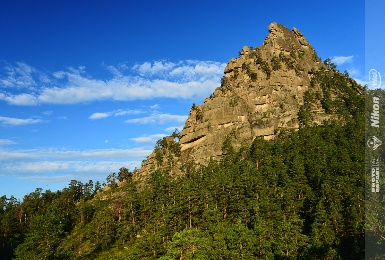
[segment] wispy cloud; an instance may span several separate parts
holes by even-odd
[[[145,62],[141,64],[136,64],[133,68],[134,70],[138,71],[140,75],[144,76],[145,75],[157,75],[164,74],[167,72],[171,71],[176,65],[176,64],[172,62],[156,61],[154,62]]]
[[[166,136],[165,134],[155,134],[153,135],[143,136],[130,139],[138,143],[154,143],[158,140]]]
[[[22,180],[35,181],[44,183],[48,183],[65,182],[69,183],[69,180],[72,180],[77,178],[77,176],[71,175],[30,175],[26,176],[18,177]]]
[[[23,62],[17,62],[13,65],[8,63],[3,67],[4,71],[4,76],[0,78],[0,86],[8,88],[29,88],[37,86],[36,80],[33,78],[43,73],[37,72],[34,68],[30,66]]]
[[[97,113],[93,113],[89,118],[90,119],[101,119],[106,118],[110,116],[110,113],[105,113],[95,112]]]
[[[3,94],[5,93],[0,93],[0,100],[3,100],[7,102],[12,105],[21,105],[30,106],[37,105],[38,103],[35,95],[25,93],[19,94],[14,95],[9,93]]]
[[[149,149],[136,148],[130,149],[106,149],[84,150],[76,150],[54,149],[42,148],[40,149],[12,150],[0,150],[0,161],[19,160],[48,160],[46,161],[55,160],[78,160],[101,159],[122,159],[130,157],[131,158],[141,158],[146,156],[153,151]]]
[[[123,72],[129,69],[129,68],[126,64],[122,63],[116,66],[108,65],[110,66],[105,66],[106,69],[111,72],[114,77],[116,78],[120,78],[124,76]]]
[[[353,60],[354,56],[352,55],[350,56],[335,56],[331,59],[334,64],[338,65],[342,65],[346,63],[350,63],[354,61]]]
[[[155,110],[160,109],[160,105],[159,104],[155,104],[151,106],[150,105],[150,109],[151,109]]]
[[[2,74],[0,70],[0,99],[12,105],[64,104],[74,104],[84,102],[90,102],[98,100],[111,100],[122,101],[144,99],[150,99],[162,97],[173,98],[181,98],[204,97],[213,91],[219,84],[226,64],[212,61],[205,61],[185,60],[187,61],[171,62],[159,61],[137,64],[130,68],[125,65],[116,66],[103,66],[113,74],[111,79],[99,79],[87,74],[85,67],[71,68],[49,74],[40,72],[24,63],[17,63],[12,66],[8,64]],[[14,91],[16,86],[19,91]]]
[[[8,145],[12,145],[17,143],[12,140],[8,139],[0,139],[0,146]]]
[[[150,124],[157,124],[176,123],[183,123],[187,120],[187,116],[178,115],[166,114],[155,114],[146,117],[131,119],[124,121],[127,123]]]
[[[53,111],[45,111],[42,113],[46,116],[48,116],[52,115]]]
[[[95,178],[95,174],[100,174],[105,176],[112,172],[117,172],[122,166],[132,170],[141,166],[141,161],[130,161],[122,160],[120,161],[64,161],[27,162],[11,163],[2,165],[3,171],[9,172],[14,175],[18,175],[20,179],[26,180],[30,180],[49,183],[66,181],[67,182],[73,179],[77,179],[78,180],[83,179],[87,180]]]
[[[16,126],[34,124],[44,122],[40,119],[34,119],[30,118],[28,119],[24,119],[8,117],[4,117],[0,116],[0,125],[12,126]]]
[[[140,110],[128,110],[118,109],[120,110],[113,111],[113,115],[116,116],[135,115],[144,113],[144,111]]]
[[[118,117],[116,116],[134,115],[144,113],[144,111],[140,110],[128,110],[118,109],[120,110],[116,110],[108,112],[97,112],[92,114],[89,118],[90,119],[101,119],[113,116]]]
[[[58,182],[63,180],[68,181],[72,179],[95,179],[95,173],[102,177],[112,172],[116,172],[119,168],[124,167],[133,170],[140,167],[141,161],[152,152],[152,149],[143,148],[121,149],[103,149],[81,150],[62,149],[52,148],[22,149],[15,149],[7,148],[6,144],[13,144],[12,140],[4,139],[0,139],[0,143],[4,143],[4,147],[0,145],[0,169],[2,169],[2,174],[15,175],[22,179],[31,180],[35,180],[41,182]],[[74,172],[77,175],[73,176]]]

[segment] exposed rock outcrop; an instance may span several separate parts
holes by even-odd
[[[174,158],[177,162],[179,157],[185,157],[197,164],[205,164],[211,159],[217,159],[222,156],[222,144],[227,137],[232,136],[234,148],[250,144],[256,136],[262,136],[267,140],[273,138],[276,130],[280,128],[296,129],[299,127],[298,114],[299,109],[303,102],[304,92],[308,89],[313,72],[323,66],[313,48],[298,29],[290,30],[277,23],[273,23],[268,26],[269,34],[265,39],[262,46],[253,49],[247,46],[243,47],[238,58],[231,59],[225,69],[221,84],[210,97],[206,98],[203,104],[192,108],[180,136],[180,154]],[[139,172],[144,173],[150,169],[158,168],[163,163],[154,161],[156,150],[143,165]],[[320,122],[327,117],[320,105],[314,108],[315,113],[314,122]]]

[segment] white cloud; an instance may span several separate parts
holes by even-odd
[[[151,63],[147,62],[144,63],[140,65],[135,65],[133,68],[138,70],[142,75],[146,73],[151,71]]]
[[[52,115],[53,111],[44,111],[43,114],[47,116],[48,116]]]
[[[57,172],[57,171],[69,169],[71,166],[71,162],[56,162],[44,161],[42,162],[26,162],[18,163],[18,165],[13,164],[13,168],[11,165],[11,169],[12,168],[17,171],[18,169],[21,170],[19,167],[20,164],[24,166],[22,170],[26,172],[39,172],[43,170],[41,169],[45,169],[46,172]],[[10,167],[9,165],[7,166]]]
[[[171,98],[183,98],[204,97],[211,93],[219,84],[226,64],[212,61],[200,61],[186,60],[188,61],[171,62],[157,61],[137,64],[129,70],[126,65],[104,67],[113,73],[113,77],[109,79],[98,79],[86,74],[84,67],[74,68],[69,68],[65,71],[58,71],[50,74],[43,74],[25,64],[18,64],[12,68],[5,78],[0,76],[2,86],[24,86],[24,92],[16,92],[9,88],[5,88],[0,95],[0,99],[14,105],[62,104],[74,104],[84,102],[90,102],[98,100],[110,100],[123,101],[164,97]],[[19,80],[21,73],[26,80]]]
[[[110,116],[110,113],[102,113],[96,112],[98,113],[93,113],[89,118],[89,119],[93,119],[93,120],[97,119],[101,119],[106,118]]]
[[[105,149],[83,150],[64,150],[54,149],[43,148],[39,149],[13,150],[0,150],[0,161],[19,160],[78,160],[101,159],[124,159],[129,157],[132,158],[142,158],[150,154],[153,151],[149,149],[136,148],[130,149]]]
[[[140,110],[126,110],[118,109],[120,110],[113,111],[113,115],[116,116],[117,116],[134,115],[144,113],[144,111]]]
[[[94,120],[97,119],[101,119],[113,116],[118,117],[116,116],[134,115],[144,113],[144,111],[140,110],[127,110],[119,109],[109,112],[97,112],[92,114],[89,118]]]
[[[30,119],[32,118],[26,119],[15,118],[7,117],[1,117],[0,115],[0,125],[4,125],[15,126],[25,125],[32,124],[40,123],[43,121],[40,119]]]
[[[124,122],[129,123],[148,124],[157,124],[176,123],[183,123],[187,120],[187,116],[176,115],[166,114],[153,114],[153,115],[145,117],[127,120]]]
[[[108,69],[115,77],[119,78],[123,76],[123,75],[118,69],[113,66],[109,66]]]
[[[164,134],[156,134],[152,135],[144,136],[130,139],[138,143],[154,143],[158,140],[161,139],[167,135]]]
[[[21,105],[30,106],[37,105],[37,101],[35,96],[31,94],[24,93],[16,95],[9,94],[7,95],[3,93],[0,93],[0,100],[3,100],[7,102],[12,105]]]
[[[156,61],[152,63],[149,62],[145,62],[141,64],[137,64],[132,67],[132,69],[138,71],[140,75],[149,75],[164,74],[164,73],[169,71],[174,67],[177,65],[177,64],[170,62]]]
[[[67,183],[71,182],[69,181],[75,179],[79,176],[69,175],[53,175],[49,176],[45,175],[30,175],[28,176],[23,176],[18,178],[22,180],[35,181],[45,183],[68,182]]]
[[[34,155],[29,153],[25,151],[14,151],[0,150],[0,163],[1,161],[18,160],[29,160],[34,159]],[[1,167],[1,163],[0,165]]]
[[[350,56],[334,56],[331,60],[333,63],[337,65],[341,65],[347,63],[351,63],[353,60],[354,56],[352,55]]]
[[[20,175],[19,179],[29,180],[33,180],[41,182],[57,182],[68,181],[75,179],[84,178],[85,180],[94,179],[95,173],[99,173],[105,176],[112,172],[117,172],[122,166],[132,170],[141,166],[141,161],[96,161],[98,162],[90,161],[44,161],[42,162],[27,162],[11,163],[3,165],[2,169],[13,174]],[[54,175],[46,175],[48,174],[56,174]],[[78,173],[75,175],[72,173]],[[32,175],[34,174],[40,174],[38,175]]]
[[[1,87],[10,88],[30,88],[36,86],[37,84],[34,78],[33,79],[34,74],[40,74],[32,67],[23,62],[16,62],[14,65],[8,64],[3,68],[5,71],[6,76],[4,77],[0,77],[0,89]]]
[[[57,182],[63,179],[58,176],[72,176],[68,181],[72,179],[95,179],[98,173],[103,177],[112,172],[117,172],[120,167],[125,167],[131,170],[141,167],[141,161],[152,152],[152,149],[139,148],[125,149],[105,149],[83,150],[53,149],[49,148],[29,149],[6,149],[0,146],[0,169],[2,169],[2,174],[15,175],[27,180],[35,180],[41,182]],[[0,138],[0,142],[6,144],[11,144],[10,140]]]
[[[134,170],[134,168],[139,168],[141,165],[141,161],[99,161],[97,162],[79,162],[75,165],[76,169],[76,172],[95,172],[106,173],[117,172],[121,167],[125,167],[129,169],[130,170]]]
[[[0,139],[0,146],[7,145],[11,145],[16,144],[13,140],[5,139]]]
[[[150,106],[150,110],[151,109],[155,110],[160,109],[160,106],[157,104],[153,104],[155,105]]]

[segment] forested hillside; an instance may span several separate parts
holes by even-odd
[[[235,133],[228,135],[222,146],[222,159],[198,166],[191,162],[184,162],[181,175],[172,175],[167,167],[159,168],[148,175],[146,183],[141,181],[125,168],[107,178],[108,188],[101,189],[99,185],[74,181],[66,188],[57,192],[37,190],[25,196],[22,202],[2,196],[0,203],[0,250],[2,259],[240,259],[363,259],[365,254],[364,247],[365,212],[364,205],[365,174],[365,108],[364,89],[352,80],[347,73],[341,74],[328,59],[324,67],[314,73],[309,90],[305,92],[304,102],[298,113],[299,129],[277,129],[272,141],[257,136],[251,145],[236,149],[233,144],[238,142],[239,136]],[[313,105],[319,102],[330,118],[321,124],[312,123]],[[170,147],[167,140],[159,140],[157,148],[162,150],[171,147],[174,153],[180,149],[179,142],[173,141]]]

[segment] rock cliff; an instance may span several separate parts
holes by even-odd
[[[250,144],[256,136],[263,136],[266,140],[274,137],[275,132],[281,128],[297,129],[299,127],[298,112],[304,101],[304,93],[308,89],[313,73],[320,68],[325,66],[320,60],[313,48],[298,29],[289,30],[284,26],[277,23],[273,23],[268,26],[269,34],[265,39],[262,46],[255,48],[245,46],[239,53],[239,57],[231,59],[226,66],[221,84],[201,105],[192,107],[190,113],[182,131],[179,136],[179,142],[175,145],[174,138],[167,138],[158,142],[157,147],[144,163],[138,173],[145,173],[154,168],[167,166],[176,172],[187,160],[196,164],[207,164],[210,159],[217,159],[222,156],[222,145],[226,138],[231,137],[234,148]],[[313,106],[314,123],[319,123],[328,116],[324,112],[320,103]],[[164,149],[173,145],[178,146],[176,150]]]

